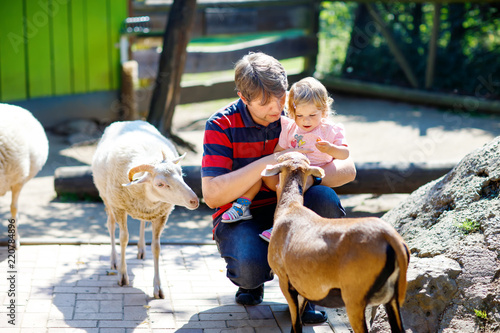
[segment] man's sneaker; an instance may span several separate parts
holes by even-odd
[[[252,218],[250,211],[249,205],[249,200],[240,198],[235,202],[233,203],[232,207],[225,212],[222,216],[221,222],[226,223],[231,223],[236,222],[242,220],[247,220]],[[247,205],[243,204],[243,200],[246,200],[248,203]]]
[[[264,231],[260,234],[259,235],[262,239],[268,242],[270,241],[270,239],[272,231],[273,228],[269,228],[271,229],[268,229]]]
[[[235,299],[238,304],[243,305],[255,305],[259,304],[263,301],[264,289],[264,285],[262,285],[254,289],[245,289],[240,287],[237,292],[235,296]]]

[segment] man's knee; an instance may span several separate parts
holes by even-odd
[[[234,284],[246,289],[255,289],[264,283],[273,279],[273,276],[270,268],[267,262],[267,258],[263,259],[261,258],[256,258],[240,257],[238,261],[231,259],[231,264],[226,260],[228,262],[227,271],[227,276]]]
[[[331,218],[340,218],[346,215],[345,211],[341,204],[339,197],[333,189],[326,186],[318,185],[317,186],[313,186],[307,190],[304,196],[304,205],[312,210],[322,217]]]

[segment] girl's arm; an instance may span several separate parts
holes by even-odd
[[[341,145],[335,145],[327,141],[323,140],[316,142],[316,147],[320,152],[325,153],[331,156],[336,159],[343,160],[347,159],[350,155],[348,147]]]
[[[278,144],[277,144],[274,150],[274,153],[280,152],[286,150],[283,148]]]
[[[261,173],[267,165],[276,163],[275,155],[271,154],[253,162],[237,170],[221,175],[214,177],[202,177],[202,190],[205,203],[211,208],[216,208],[233,201],[245,193],[257,182],[262,178]]]

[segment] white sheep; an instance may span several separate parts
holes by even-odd
[[[161,287],[159,271],[160,236],[168,217],[175,205],[181,205],[191,209],[197,209],[199,201],[196,195],[183,180],[181,168],[178,163],[184,156],[179,157],[172,143],[164,137],[155,127],[144,121],[114,122],[107,127],[97,147],[92,164],[94,182],[104,203],[108,217],[107,224],[111,239],[112,250],[111,255],[111,268],[116,270],[117,266],[115,243],[115,223],[118,223],[120,230],[121,262],[119,270],[119,285],[125,285],[129,283],[125,258],[125,250],[128,243],[129,236],[127,228],[127,214],[133,218],[141,221],[140,238],[138,245],[138,258],[144,258],[144,252],[145,242],[144,237],[145,221],[152,221],[152,250],[154,258],[154,298],[165,298]]]
[[[13,234],[14,246],[18,247],[20,243],[20,238],[18,230],[19,223],[18,218],[18,201],[20,192],[24,185],[40,171],[47,161],[49,144],[44,130],[42,126],[34,116],[28,111],[18,106],[0,103],[0,196],[5,195],[7,191],[11,190],[12,194],[12,199],[10,209],[13,221],[14,228],[9,228],[9,235]]]
[[[280,173],[279,185],[277,189],[278,203],[274,218],[274,227],[269,246],[268,259],[270,266],[279,279],[280,287],[289,305],[292,321],[292,332],[302,333],[301,314],[308,301],[327,307],[336,307],[345,306],[350,323],[355,333],[368,332],[365,320],[365,307],[384,304],[388,315],[392,332],[404,332],[399,306],[404,302],[407,284],[406,277],[409,258],[409,251],[403,239],[391,225],[378,218],[354,218],[332,219],[322,218],[311,210],[303,206],[303,191],[308,176],[324,177],[324,171],[320,168],[309,165],[309,161],[302,153],[290,152],[280,156],[276,165],[269,166],[262,172],[262,176],[272,176]]]

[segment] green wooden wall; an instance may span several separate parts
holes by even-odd
[[[56,96],[118,89],[120,68],[118,43],[121,23],[127,16],[128,0],[14,0],[16,1],[0,1],[0,101],[4,102],[50,96]]]

